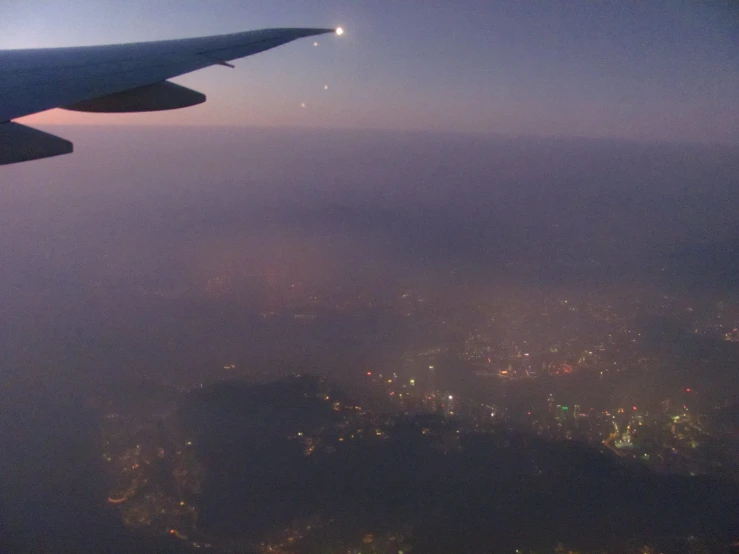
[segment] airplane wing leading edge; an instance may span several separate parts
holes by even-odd
[[[64,139],[12,122],[16,118],[54,108],[93,112],[132,112],[165,110],[191,106],[205,101],[205,95],[167,81],[171,78],[213,65],[228,65],[229,61],[255,54],[304,37],[337,32],[333,29],[295,28],[278,28],[209,37],[116,45],[50,49],[0,51],[0,165],[65,154],[72,151],[72,144]]]

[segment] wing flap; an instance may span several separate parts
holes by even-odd
[[[15,123],[10,122],[0,124],[0,165],[4,165],[56,156],[71,153],[73,149],[73,144],[65,139],[46,133],[36,129]]]

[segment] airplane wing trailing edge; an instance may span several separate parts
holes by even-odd
[[[341,29],[277,28],[208,37],[115,45],[65,48],[0,51],[0,165],[49,157],[72,152],[74,146],[69,141],[17,123],[13,119],[54,108],[100,113],[156,111],[188,107],[206,101],[205,95],[166,80],[213,65],[232,66],[227,62],[273,48],[300,38],[329,33],[341,34]]]

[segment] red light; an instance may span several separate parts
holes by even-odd
[[[373,373],[368,371],[367,374],[369,376],[373,375],[371,374]]]
[[[527,412],[529,416],[530,414],[531,416],[531,412]]]
[[[633,406],[633,410],[637,410],[637,407],[635,406]]]
[[[685,391],[687,392],[691,392],[691,388],[686,388]]]

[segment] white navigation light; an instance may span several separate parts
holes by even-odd
[[[342,27],[338,27],[335,32],[336,32],[336,34],[340,36],[344,34],[344,31]]]

